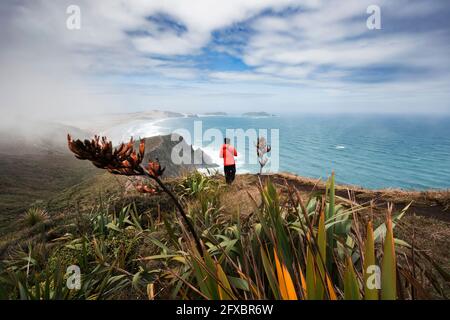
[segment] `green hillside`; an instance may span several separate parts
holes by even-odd
[[[48,292],[48,298],[71,299],[137,299],[268,298],[308,298],[308,294],[295,274],[301,270],[308,274],[309,259],[294,248],[308,248],[309,241],[323,241],[320,220],[321,204],[326,204],[327,211],[333,205],[333,213],[340,221],[335,227],[335,251],[343,253],[343,257],[336,256],[327,268],[330,273],[336,272],[332,287],[314,293],[315,299],[328,298],[348,299],[339,274],[350,270],[342,263],[345,253],[337,243],[354,241],[351,250],[356,257],[363,252],[357,237],[366,237],[365,226],[370,219],[378,233],[386,218],[386,204],[383,199],[394,199],[388,192],[370,207],[365,200],[361,202],[341,196],[344,187],[336,187],[335,196],[325,191],[325,184],[283,174],[260,177],[256,175],[238,175],[232,186],[225,185],[221,176],[208,177],[194,172],[181,177],[165,179],[165,184],[178,197],[207,250],[199,257],[191,237],[170,198],[160,190],[156,195],[140,194],[130,185],[131,178],[111,175],[107,173],[95,174],[53,196],[41,207],[49,213],[30,226],[29,220],[19,219],[10,227],[15,229],[1,237],[0,281],[4,283],[3,297],[36,299],[36,281],[43,289],[49,280],[61,290]],[[413,290],[416,298],[444,298],[449,289],[445,279],[448,275],[450,258],[445,249],[450,245],[448,237],[430,238],[431,231],[449,232],[448,224],[428,216],[413,216],[410,212],[419,212],[420,208],[410,207],[405,212],[400,204],[391,213],[395,228],[397,262],[403,273],[396,274],[403,280],[401,287],[393,290],[398,299],[411,299]],[[84,276],[85,287],[78,291],[68,290],[65,286],[65,268],[72,264],[80,265]],[[415,260],[425,277],[413,285],[404,273],[410,270],[404,259],[411,259],[409,243],[414,243],[416,253]],[[284,285],[276,277],[280,265],[272,264],[275,260],[288,267],[288,259],[293,259],[299,263],[287,268],[292,277]],[[388,254],[382,243],[375,239],[376,257]],[[308,223],[319,238],[305,238],[301,235],[308,230]],[[354,269],[355,277],[363,276],[360,265],[355,261]],[[227,279],[207,276],[211,272],[227,275]],[[358,197],[366,199],[371,193],[358,191]],[[27,264],[32,274],[23,279]],[[285,285],[292,286],[292,291],[282,291]],[[207,277],[208,288],[203,286],[203,277]],[[20,283],[25,289],[21,294],[17,289]],[[301,214],[304,209],[308,214],[308,220]],[[221,285],[229,289],[222,292]],[[313,294],[310,288],[309,298],[313,298]],[[261,247],[268,250],[261,254]],[[235,262],[243,268],[239,271]],[[366,294],[361,291],[360,299]]]

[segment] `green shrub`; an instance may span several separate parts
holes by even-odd
[[[195,170],[186,176],[180,184],[181,190],[180,195],[183,197],[198,198],[207,195],[216,194],[223,185],[219,181],[215,175],[207,175]]]

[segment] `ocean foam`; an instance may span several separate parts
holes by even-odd
[[[169,133],[169,129],[158,124],[168,119],[159,119],[157,120],[145,121],[141,120],[128,122],[111,128],[101,133],[101,135],[107,136],[114,144],[118,144],[125,141],[129,141],[130,137],[136,140],[137,139],[146,137],[150,137],[167,134]]]

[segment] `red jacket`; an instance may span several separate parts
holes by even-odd
[[[223,144],[220,151],[220,158],[223,158],[224,160],[224,166],[228,166],[236,164],[235,163],[234,156],[237,156],[237,152],[235,148],[232,146],[227,144]]]

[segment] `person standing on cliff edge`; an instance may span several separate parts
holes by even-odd
[[[228,138],[224,138],[224,143],[221,148],[220,153],[220,158],[224,158],[224,171],[226,182],[227,184],[231,184],[234,180],[235,178],[236,168],[235,161],[234,157],[237,156],[237,152],[235,148],[234,147],[230,145],[230,139]]]

